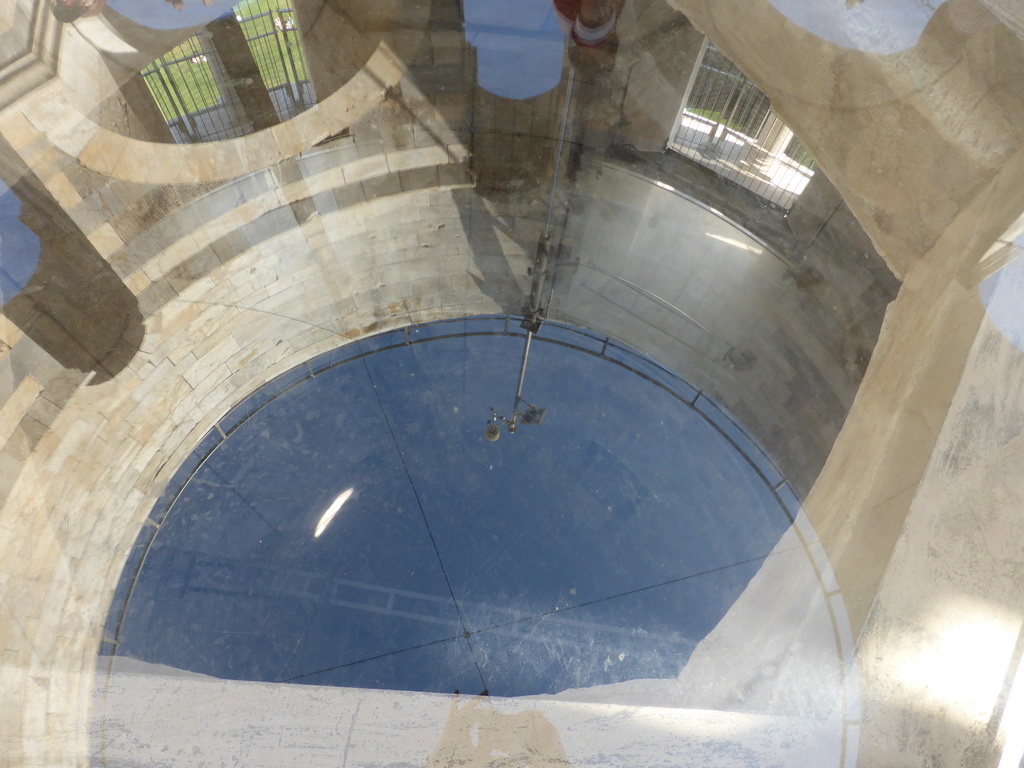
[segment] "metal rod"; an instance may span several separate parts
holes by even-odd
[[[574,65],[570,63],[570,72],[562,118],[559,140],[556,153],[556,158],[544,230],[544,237],[550,237],[550,227],[554,204],[556,187],[559,175],[570,105],[574,83],[575,71]]]
[[[524,382],[529,351],[533,333],[528,330],[525,342],[516,394],[513,410],[514,416],[520,401]]]

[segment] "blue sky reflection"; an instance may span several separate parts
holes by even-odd
[[[170,509],[141,568],[123,621],[117,653],[220,677],[445,692],[489,688],[493,695],[523,695],[678,674],[695,645],[720,621],[790,523],[772,490],[726,437],[688,402],[693,390],[679,386],[683,399],[605,357],[544,340],[544,329],[532,348],[523,395],[549,409],[546,421],[491,444],[482,437],[490,406],[505,403],[514,392],[523,342],[522,335],[458,335],[380,350],[321,372],[284,391],[236,428],[196,471]],[[358,488],[358,503],[346,503],[338,488]],[[552,339],[572,337],[552,324]],[[457,335],[461,324],[435,327]]]

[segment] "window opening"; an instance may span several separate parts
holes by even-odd
[[[315,101],[300,38],[295,10],[281,0],[248,0],[235,6],[236,15],[280,120],[284,121],[309,108]]]
[[[203,30],[155,60],[140,72],[176,143],[196,143],[234,138],[251,133],[255,130],[243,107],[231,76],[226,70],[208,32]],[[295,11],[286,0],[246,0],[232,9],[256,64],[278,121],[282,122],[307,109],[316,102],[300,38]]]
[[[706,42],[704,51],[668,144],[669,148],[684,155],[786,210],[790,208],[814,174],[815,163],[808,150],[773,111],[768,97],[710,42]]]

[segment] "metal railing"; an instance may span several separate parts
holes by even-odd
[[[279,2],[272,0],[251,0],[235,7],[246,11],[248,15],[242,15],[239,22],[272,101],[279,120],[284,121],[309,108],[314,102],[312,86],[306,65],[294,10]]]
[[[144,68],[141,73],[176,143],[195,143],[231,139],[255,131],[235,90],[231,75],[227,72],[209,34],[204,31],[185,41]],[[233,12],[255,61],[279,123],[289,119],[315,104],[315,96],[307,68],[294,11],[284,0],[248,0],[235,6]]]
[[[253,131],[233,90],[221,87],[229,79],[207,34],[200,34],[192,37],[148,65],[141,73],[176,143],[194,143],[233,138]]]
[[[667,146],[751,191],[784,210],[788,210],[803,191],[814,172],[814,162],[809,152],[773,111],[768,97],[730,61],[708,42]]]

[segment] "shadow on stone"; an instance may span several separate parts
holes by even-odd
[[[47,353],[66,368],[95,374],[90,383],[97,384],[113,378],[128,365],[140,348],[144,335],[143,318],[136,298],[67,216],[34,181],[25,177],[10,188],[21,202],[20,222],[38,238],[39,255],[36,269],[18,294],[8,299],[2,307],[4,315]]]

